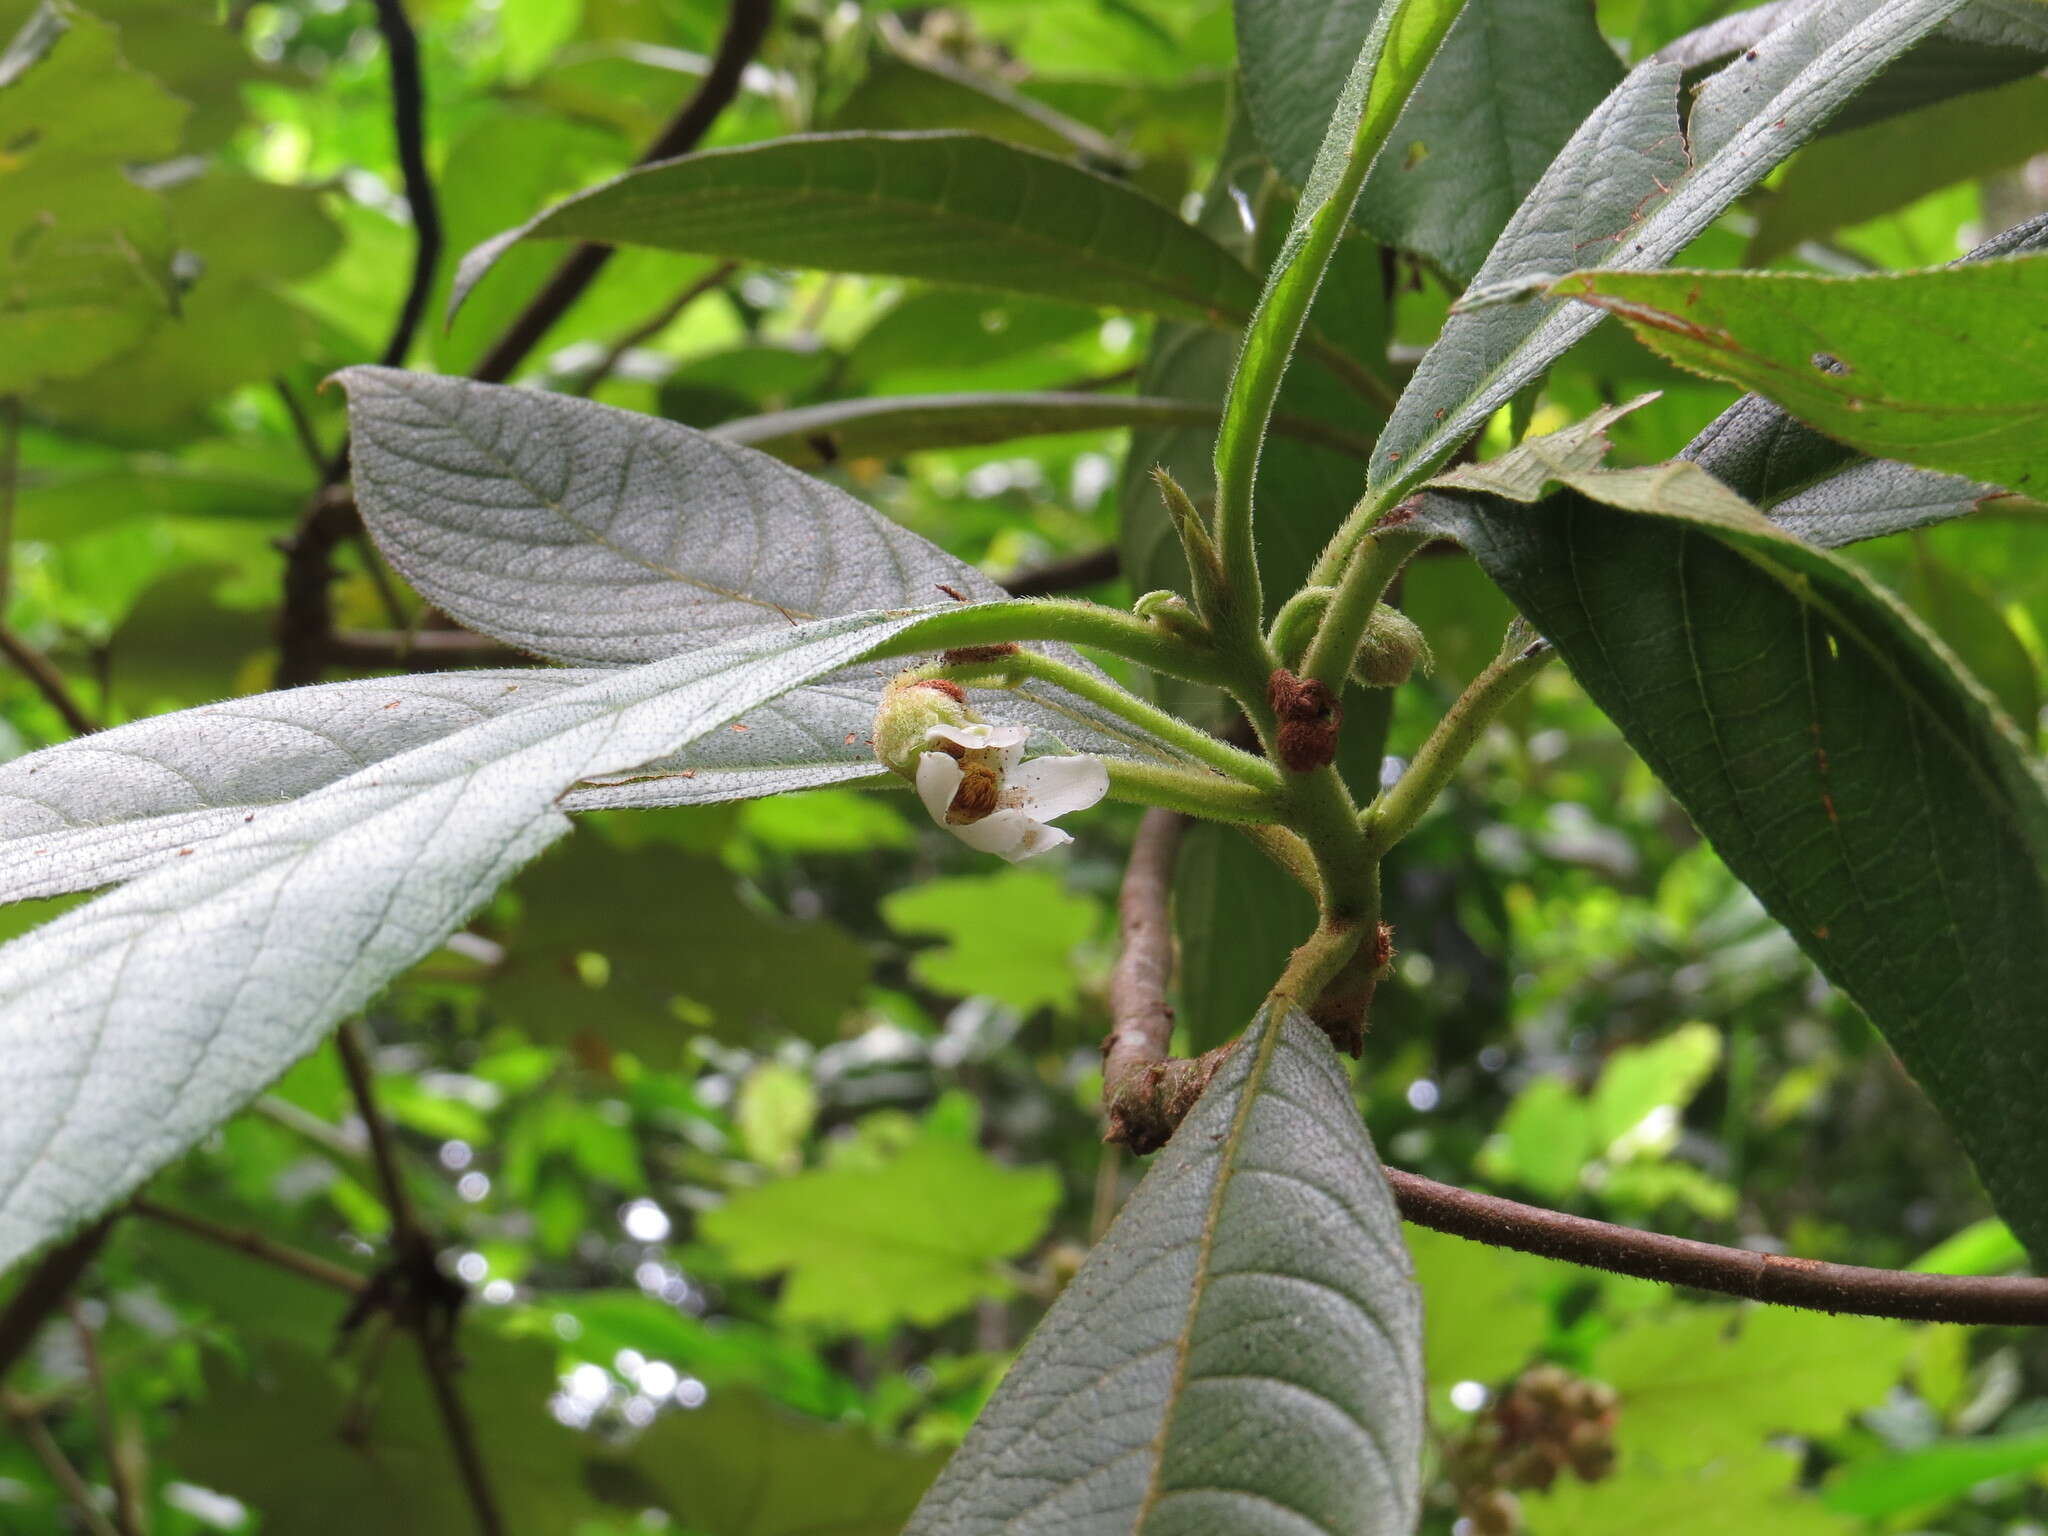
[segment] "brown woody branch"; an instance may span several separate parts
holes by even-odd
[[[1810,1310],[1951,1323],[2036,1326],[2048,1324],[2048,1278],[1955,1276],[1870,1268],[1740,1249],[1615,1225],[1462,1189],[1389,1167],[1384,1170],[1404,1220],[1478,1242],[1677,1286]],[[1110,982],[1111,1033],[1105,1041],[1104,1099],[1112,1140],[1144,1153],[1162,1146],[1199,1097],[1229,1045],[1192,1061],[1167,1057],[1173,1016],[1165,994],[1171,974],[1170,892],[1180,833],[1180,818],[1155,808],[1141,822],[1118,903],[1123,948]]]
[[[1019,572],[1002,583],[1013,597],[1048,596],[1113,580],[1121,571],[1121,552],[1114,546],[1105,546]]]
[[[259,1232],[229,1226],[192,1213],[165,1207],[139,1197],[130,1201],[128,1209],[133,1214],[240,1253],[348,1295],[358,1295],[365,1289],[366,1281],[355,1271],[279,1242]]]
[[[46,1252],[38,1263],[28,1272],[0,1314],[0,1381],[34,1342],[45,1321],[61,1306],[73,1286],[83,1274],[106,1241],[113,1220],[108,1217]]]
[[[364,1122],[384,1204],[390,1217],[394,1260],[391,1270],[366,1287],[350,1317],[354,1321],[371,1301],[395,1294],[395,1314],[413,1335],[436,1407],[481,1536],[503,1536],[505,1527],[473,1427],[457,1386],[453,1321],[466,1288],[440,1272],[432,1244],[420,1222],[404,1182],[395,1137],[375,1098],[373,1072],[359,1027],[351,1022],[337,1030],[335,1041],[357,1110]]]
[[[375,0],[377,23],[389,55],[396,141],[405,194],[415,234],[414,270],[393,331],[380,360],[385,367],[401,367],[409,351],[431,291],[442,248],[442,233],[434,185],[426,163],[424,138],[425,98],[416,36],[401,0]]]

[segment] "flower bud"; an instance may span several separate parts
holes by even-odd
[[[1169,590],[1162,589],[1144,593],[1132,606],[1136,615],[1170,634],[1187,639],[1204,639],[1208,634],[1207,627],[1184,597]]]
[[[873,729],[873,745],[878,761],[895,773],[914,780],[920,755],[930,749],[929,730],[940,727],[956,729],[980,722],[980,717],[967,703],[964,690],[947,680],[922,678],[908,672],[892,681],[884,691]]]
[[[1433,667],[1433,659],[1423,631],[1405,613],[1381,603],[1375,609],[1361,642],[1353,667],[1353,678],[1366,687],[1393,688],[1405,682],[1419,664],[1426,673]]]

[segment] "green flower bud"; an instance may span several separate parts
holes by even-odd
[[[965,692],[956,683],[905,673],[891,682],[885,690],[875,720],[872,742],[878,761],[895,773],[914,780],[920,755],[931,748],[928,733],[934,727],[959,728],[980,723],[981,717],[968,705]]]
[[[1324,618],[1335,589],[1328,586],[1304,587],[1283,605],[1272,624],[1269,637],[1283,668],[1298,670]]]
[[[1144,593],[1132,606],[1137,616],[1175,636],[1191,639],[1205,638],[1208,633],[1207,627],[1184,597],[1172,591],[1162,589]]]
[[[1419,663],[1424,673],[1432,669],[1433,658],[1422,630],[1405,613],[1382,603],[1374,609],[1353,665],[1352,676],[1366,687],[1391,688],[1406,682]]]

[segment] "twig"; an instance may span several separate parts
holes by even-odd
[[[331,585],[334,578],[333,553],[359,524],[353,498],[341,483],[346,473],[346,442],[330,464],[327,482],[314,494],[294,533],[280,544],[285,556],[283,595],[278,631],[280,655],[274,681],[278,689],[295,687],[318,681],[333,628]]]
[[[50,1435],[39,1414],[12,1393],[0,1392],[0,1413],[10,1421],[92,1536],[124,1536],[109,1523],[93,1498],[90,1489]]]
[[[324,480],[330,459],[319,443],[317,434],[303,403],[283,376],[273,378],[273,387],[283,406],[300,446],[315,474]]]
[[[380,360],[387,367],[401,366],[408,354],[432,288],[443,242],[436,194],[425,159],[424,126],[426,104],[416,36],[401,0],[375,0],[377,24],[389,56],[395,135],[404,188],[415,235],[414,263],[411,281],[393,331]]]
[[[640,165],[689,153],[738,93],[745,69],[760,47],[774,16],[774,0],[734,0],[725,32],[709,68],[696,91],[641,158]],[[590,284],[613,254],[613,247],[587,242],[578,244],[472,371],[472,377],[485,382],[501,382],[509,377]]]
[[[0,1381],[34,1341],[48,1317],[59,1308],[70,1291],[103,1246],[111,1226],[111,1217],[85,1229],[51,1250],[28,1272],[0,1314]]]
[[[1488,1244],[1673,1285],[1811,1310],[1916,1320],[1993,1325],[2048,1325],[2048,1278],[1953,1276],[1869,1268],[1740,1249],[1629,1228],[1448,1186],[1392,1167],[1384,1169],[1403,1217],[1411,1223]],[[1152,809],[1141,822],[1118,903],[1123,946],[1110,983],[1111,1034],[1105,1042],[1104,1096],[1112,1127],[1110,1137],[1143,1152],[1161,1146],[1204,1089],[1227,1045],[1193,1061],[1166,1057],[1173,1016],[1165,997],[1171,962],[1169,902],[1180,828],[1172,814]]]
[[[695,301],[722,286],[739,269],[738,261],[725,261],[689,283],[646,320],[618,337],[601,358],[574,383],[569,392],[587,397],[612,374],[626,354],[663,332]]]
[[[1904,1319],[1990,1325],[2048,1325],[2048,1278],[1957,1276],[1862,1267],[1734,1248],[1619,1226],[1461,1189],[1388,1167],[1386,1173],[1404,1218],[1415,1224],[1484,1243],[1669,1284],[1806,1309]]]
[[[67,1304],[85,1368],[115,1503],[114,1523],[122,1536],[141,1536],[143,1527],[137,1493],[121,1453],[116,1425],[96,1332],[78,1302],[73,1298]]]
[[[1168,1058],[1174,1014],[1165,994],[1174,962],[1169,910],[1173,873],[1187,819],[1156,806],[1145,813],[1134,841],[1118,903],[1122,947],[1108,985],[1112,1029],[1103,1042],[1104,1070],[1103,1101],[1108,1124],[1107,1142],[1125,1145],[1141,1155],[1161,1147],[1204,1090],[1232,1047],[1227,1045],[1192,1060]]]
[[[369,1152],[362,1140],[293,1103],[274,1094],[263,1094],[251,1106],[254,1112],[302,1138],[327,1154],[357,1162],[365,1160]]]
[[[256,1231],[231,1227],[196,1214],[165,1207],[140,1197],[130,1200],[128,1209],[135,1215],[183,1231],[198,1238],[238,1252],[346,1294],[359,1295],[368,1282],[355,1271],[276,1241]]]
[[[1017,597],[1049,596],[1113,580],[1121,572],[1121,554],[1115,546],[1106,546],[1021,571],[1002,583],[1011,595]]]
[[[429,670],[468,666],[532,666],[531,656],[490,638],[463,629],[413,631],[342,630],[329,639],[324,660],[335,665],[364,668],[405,666],[412,669]]]
[[[60,670],[45,656],[20,637],[10,626],[0,621],[0,649],[21,673],[29,679],[75,734],[86,735],[98,731],[99,725],[76,700]]]
[[[12,558],[19,465],[19,444],[22,410],[20,396],[11,394],[0,401],[0,622],[4,622],[12,593]]]
[[[403,1181],[395,1138],[376,1101],[372,1070],[358,1026],[349,1022],[336,1031],[336,1045],[359,1113],[365,1124],[384,1202],[391,1220],[394,1256],[399,1270],[413,1288],[413,1303],[400,1312],[417,1342],[423,1368],[481,1536],[502,1536],[504,1525],[472,1425],[456,1384],[451,1327],[438,1327],[421,1300],[456,1283],[440,1277],[432,1249]]]

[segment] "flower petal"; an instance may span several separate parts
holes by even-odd
[[[916,787],[920,798],[934,822],[942,826],[947,826],[945,818],[964,777],[960,764],[945,752],[924,752],[919,756],[916,774]]]
[[[1004,801],[1044,822],[1095,805],[1108,794],[1109,778],[1105,764],[1092,755],[1036,757],[1006,776]]]
[[[930,727],[926,732],[926,741],[946,740],[969,750],[1021,748],[1031,735],[1028,727],[971,724],[957,727],[941,725]]]
[[[1071,835],[1058,828],[1047,826],[1019,810],[999,810],[977,822],[947,828],[965,843],[980,851],[996,854],[1009,862],[1016,863],[1072,841]]]

